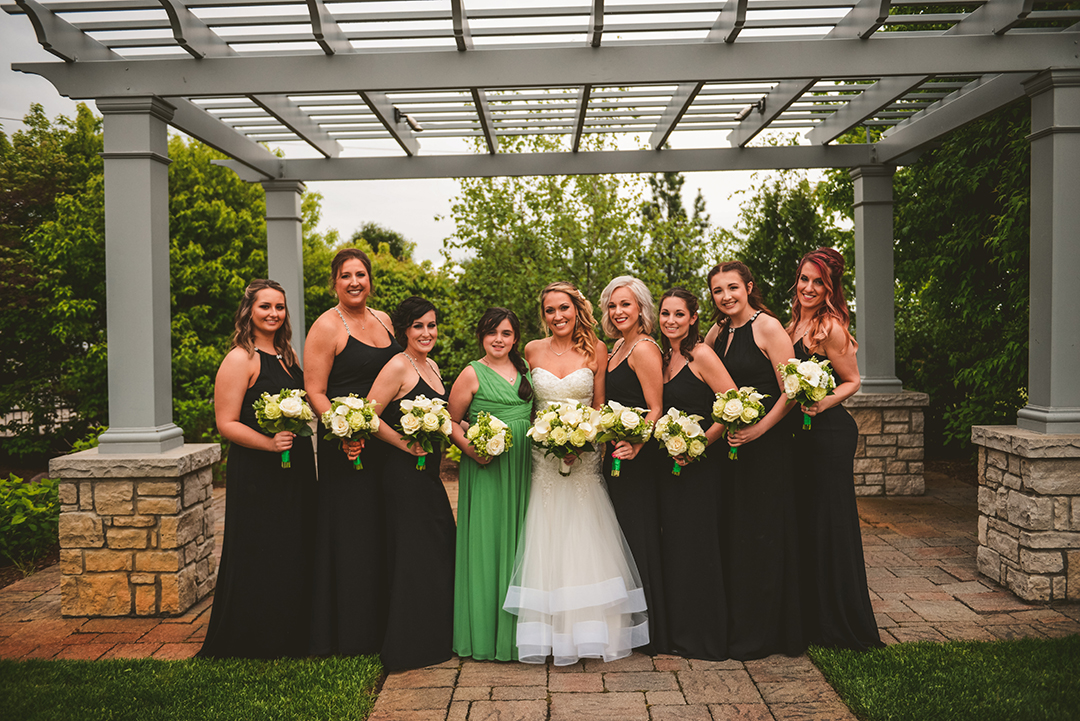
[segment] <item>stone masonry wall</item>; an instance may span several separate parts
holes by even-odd
[[[859,427],[859,438],[854,461],[855,493],[862,496],[898,496],[923,495],[925,488],[923,471],[924,449],[924,410],[929,402],[929,396],[923,393],[905,391],[897,394],[856,394],[843,402]]]
[[[180,615],[214,589],[217,572],[213,562],[214,526],[212,507],[212,464],[221,457],[217,444],[188,444],[165,454],[127,455],[101,455],[94,449],[51,460],[50,475],[61,479],[59,494],[62,512],[59,523],[62,615],[67,616],[143,616]]]
[[[1080,435],[1048,435],[1011,426],[977,426],[972,428],[972,441],[979,446],[978,457],[979,546],[976,554],[979,572],[1029,601],[1080,600]]]

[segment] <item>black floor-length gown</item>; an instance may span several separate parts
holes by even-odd
[[[613,442],[609,443],[603,467],[608,493],[641,578],[649,615],[649,644],[637,650],[645,654],[668,653],[669,642],[667,633],[660,537],[660,523],[657,484],[661,481],[660,470],[663,466],[661,452],[654,442],[645,444],[634,459],[621,461],[620,476],[611,476]],[[607,372],[605,382],[606,397],[627,407],[647,408],[643,391],[635,371],[629,366],[629,354],[618,366]]]
[[[802,590],[805,632],[809,643],[860,650],[883,646],[869,596],[853,476],[853,462],[858,439],[858,427],[846,409],[840,404],[814,416],[809,430],[796,430],[796,454],[800,461],[796,482],[800,535],[801,566],[800,583]],[[812,358],[800,339],[795,346],[796,357],[803,361]],[[815,353],[817,359],[826,360],[825,353]]]
[[[384,667],[389,671],[423,667],[443,662],[452,657],[456,528],[450,504],[439,474],[441,452],[428,454],[424,470],[416,470],[417,457],[382,442],[388,454],[381,474],[386,513],[389,614],[381,654]],[[401,401],[423,395],[430,399],[439,398],[446,400],[446,393],[436,393],[421,377],[414,388],[401,399],[390,402],[381,414],[382,421],[396,427],[400,425]]]
[[[799,655],[805,648],[801,620],[794,482],[794,417],[790,414],[759,438],[738,448],[737,459],[730,460],[725,453],[721,464],[721,504],[723,564],[729,616],[728,650],[731,658],[742,660],[760,658],[776,653]],[[741,327],[719,334],[714,347],[738,387],[751,386],[767,396],[762,402],[767,413],[776,402],[785,402],[772,363],[755,343],[752,327],[757,315]]]
[[[258,450],[231,443],[225,472],[228,490],[223,545],[210,620],[200,656],[254,658],[303,657],[308,651],[315,473],[312,439],[296,437],[290,452],[291,468],[282,468],[280,452]],[[253,386],[245,392],[239,421],[261,433],[252,405],[264,392],[274,395],[284,389],[303,388],[302,369],[294,365],[287,371],[276,356],[258,351],[261,370]]]
[[[325,430],[320,427],[318,446],[318,497],[311,651],[313,655],[355,655],[379,652],[385,634],[388,605],[385,528],[380,477],[386,458],[386,445],[369,438],[361,455],[363,468],[357,470],[342,450],[340,440],[324,440]],[[390,342],[386,347],[369,346],[350,335],[344,348],[335,358],[327,382],[327,397],[332,398],[354,393],[361,398],[368,394],[375,379],[387,361],[402,350],[387,330]]]
[[[722,439],[709,447],[706,456],[684,466],[677,477],[668,468],[662,478],[659,495],[662,530],[662,556],[664,572],[664,594],[671,653],[695,659],[723,660],[728,658],[727,637],[728,618],[721,549],[720,486],[721,460],[727,452]],[[664,385],[664,406],[702,416],[701,427],[706,430],[713,424],[710,415],[715,393],[687,365]]]

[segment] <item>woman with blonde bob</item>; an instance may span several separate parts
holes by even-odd
[[[569,476],[560,474],[561,461],[533,448],[531,490],[525,526],[503,609],[517,616],[516,642],[520,661],[540,664],[553,655],[555,665],[569,665],[587,657],[609,661],[629,656],[633,648],[649,643],[645,600],[637,570],[604,487],[598,451],[580,452],[571,462]],[[550,336],[528,343],[523,354],[531,366],[536,410],[540,411],[557,402],[597,407],[603,403],[606,348],[594,333],[591,303],[570,283],[559,282],[548,285],[540,294],[541,314]]]
[[[303,389],[303,374],[291,344],[291,327],[283,288],[273,280],[255,280],[246,288],[236,315],[232,346],[216,375],[214,401],[218,431],[230,444],[227,465],[229,496],[221,561],[210,621],[200,656],[258,658],[307,656],[313,495],[315,487],[315,462],[311,438],[298,438],[286,430],[269,436],[258,425],[252,404],[265,393],[273,395],[285,389]],[[291,467],[282,468],[281,452],[289,450]]]
[[[604,468],[609,495],[640,572],[650,616],[650,645],[644,652],[668,652],[660,540],[661,535],[657,484],[664,479],[658,472],[661,453],[657,445],[621,441],[609,446]],[[601,326],[608,337],[617,339],[606,363],[606,400],[616,402],[626,407],[646,409],[645,419],[654,422],[663,415],[663,367],[661,350],[651,336],[656,327],[657,312],[650,292],[643,282],[631,275],[615,277],[604,289],[601,296]],[[612,470],[617,459],[619,467],[617,476]]]

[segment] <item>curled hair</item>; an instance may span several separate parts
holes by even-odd
[[[615,290],[625,287],[630,290],[639,307],[639,327],[644,334],[651,336],[656,326],[657,316],[657,310],[649,290],[642,281],[632,276],[624,275],[615,278],[606,286],[602,293],[600,302],[602,315],[601,325],[606,335],[613,338],[621,337],[621,334],[609,317],[608,307],[610,299]]]
[[[596,324],[591,303],[584,296],[573,284],[563,281],[556,281],[545,287],[540,293],[540,315],[546,335],[550,335],[550,330],[545,319],[543,306],[546,295],[553,292],[560,292],[568,295],[575,309],[576,322],[571,336],[574,348],[585,356],[590,363],[595,362],[595,350],[598,339],[594,329]]]
[[[495,333],[498,327],[504,320],[509,321],[514,335],[514,340],[510,350],[508,356],[521,378],[518,390],[519,397],[524,400],[530,400],[533,396],[533,390],[527,374],[528,368],[518,348],[521,335],[520,321],[512,310],[502,307],[492,307],[487,309],[477,324],[476,336],[483,351],[483,339],[488,335]]]
[[[252,314],[257,295],[260,291],[268,289],[279,291],[285,299],[285,292],[282,286],[275,281],[267,279],[255,279],[247,286],[235,315],[232,347],[244,348],[250,357],[254,355],[256,350]],[[298,359],[291,345],[292,328],[286,301],[284,320],[275,333],[273,343],[275,349],[289,368],[298,364]]]
[[[666,291],[661,298],[660,307],[667,298],[676,298],[684,302],[691,316],[697,316],[688,328],[687,335],[680,343],[679,352],[686,357],[688,362],[693,361],[692,351],[701,340],[700,329],[699,305],[697,297],[692,293],[681,287],[675,287]],[[664,367],[668,366],[673,356],[670,339],[662,333],[661,338]]]
[[[816,347],[827,338],[827,323],[829,319],[835,320],[846,336],[850,346],[858,347],[849,330],[850,318],[842,282],[845,265],[843,257],[839,252],[831,248],[819,248],[805,254],[798,263],[794,288],[797,288],[799,277],[805,264],[811,264],[817,269],[822,279],[825,290],[825,301],[815,309],[809,320],[808,334]],[[796,292],[792,301],[791,321],[787,327],[789,335],[793,334],[803,316],[803,309]]]
[[[366,253],[356,248],[349,247],[341,249],[334,257],[331,263],[331,271],[329,280],[331,288],[333,288],[340,274],[342,267],[346,261],[354,259],[360,261],[364,266],[367,272],[369,284],[370,292],[374,294],[374,278],[371,261]]]
[[[438,312],[433,303],[426,299],[418,296],[412,296],[402,301],[396,308],[391,317],[395,338],[403,348],[407,347],[406,331],[410,328],[413,322],[430,312],[434,311],[438,320]]]
[[[754,310],[761,311],[776,318],[776,316],[765,304],[760,290],[754,279],[749,267],[740,261],[730,261],[717,265],[709,271],[707,278],[709,292],[712,296],[712,278],[718,274],[732,271],[737,272],[748,290],[748,303]],[[722,313],[713,295],[714,314],[712,319],[721,331],[725,330],[729,327],[731,322],[729,317]]]

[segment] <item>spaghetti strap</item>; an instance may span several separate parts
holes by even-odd
[[[394,339],[394,334],[392,333],[375,313],[370,311],[370,309],[367,309],[383,329],[387,332],[391,339]]]
[[[631,355],[639,343],[646,340],[656,345],[659,350],[660,348],[659,344],[651,337],[647,336],[643,336],[637,340],[630,350],[627,354],[627,358]]]
[[[347,332],[351,337],[351,331],[345,318],[338,307],[335,305],[334,309],[337,313],[342,321]]]

